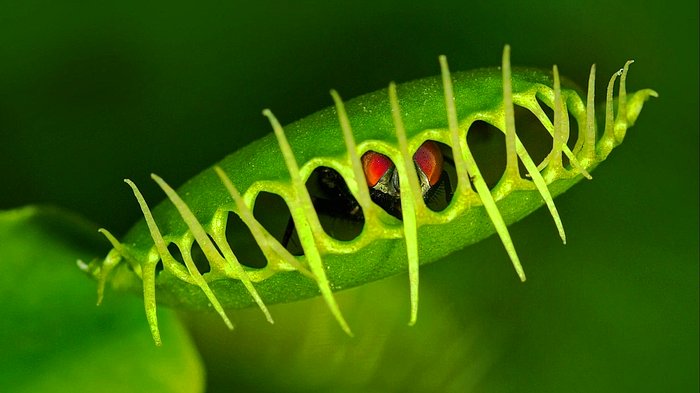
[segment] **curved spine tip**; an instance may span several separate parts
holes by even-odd
[[[200,288],[207,298],[217,313],[222,319],[228,329],[233,330],[234,327],[219,301],[198,269],[192,258],[190,249],[180,249],[185,264],[195,280],[195,284],[200,287]]]
[[[238,259],[233,252],[224,235],[217,234],[214,237],[215,242],[223,254],[226,260],[238,276],[248,292],[264,315],[267,321],[272,324],[274,322],[270,312],[259,294],[255,288],[247,273],[243,268]]]
[[[143,264],[142,275],[143,287],[144,305],[146,316],[154,341],[158,347],[161,345],[160,335],[158,326],[156,309],[157,309],[155,285],[155,273],[156,261],[148,260]],[[134,194],[141,209],[153,240],[162,259],[163,259],[162,248],[165,248],[165,253],[169,255],[163,239],[146,202],[135,183],[128,179],[123,180],[130,186]]]
[[[82,271],[86,273],[89,272],[89,265],[80,259],[79,258],[76,262],[76,266]]]
[[[510,57],[510,46],[505,44],[502,60],[502,88],[504,103],[505,127],[506,155],[506,161],[505,178],[511,181],[516,181],[520,179],[515,139],[516,135],[514,113],[512,86],[512,77]]]
[[[170,253],[163,237],[144,198],[134,183],[127,179],[125,181],[132,189],[140,206],[156,248],[164,265],[174,264],[177,263]],[[149,261],[144,266],[142,277],[144,284],[144,296],[149,324],[155,324],[155,329],[157,329],[157,319],[155,316],[156,303],[155,298],[155,268],[157,261]],[[225,324],[232,329],[232,324],[226,315],[221,305],[198,270],[193,261],[184,258],[186,266],[195,284],[200,288],[222,318]],[[161,178],[154,174],[150,176],[165,190],[173,191]],[[183,252],[183,257],[188,253]],[[173,201],[176,206],[178,205]],[[200,244],[203,249],[205,248]]]
[[[157,309],[155,283],[155,275],[156,261],[147,261],[143,267],[143,286],[144,306],[149,327],[151,331],[152,337],[156,346],[161,346],[162,344],[158,323],[157,314]]]
[[[254,216],[252,212],[245,203],[237,188],[233,184],[231,180],[221,167],[217,165],[213,168],[234,201],[241,219],[249,229],[264,255],[269,263],[273,265],[277,263],[275,258],[282,259],[306,276],[313,278],[313,275],[304,267],[273,237],[266,233],[262,225]],[[273,323],[270,316],[269,322]]]
[[[422,196],[412,155],[409,151],[407,137],[401,116],[395,83],[389,84],[389,98],[392,116],[401,156],[399,181],[402,192],[401,202],[404,236],[407,252],[410,293],[410,314],[409,325],[414,325],[417,320],[419,293],[419,261],[418,257],[417,220],[418,197],[422,201]]]
[[[525,274],[511,238],[506,224],[502,217],[494,199],[486,183],[481,174],[477,164],[468,148],[464,152],[470,178],[473,180],[474,186],[489,217],[504,246],[519,277],[524,281],[525,279]]]
[[[454,90],[450,71],[446,56],[442,55],[439,59],[441,70],[443,88],[443,92],[448,123],[448,128],[450,132],[450,140],[455,168],[457,175],[457,188],[455,195],[462,195],[466,198],[468,194],[472,194],[473,192],[470,187],[470,183],[468,170],[463,151],[456,108]]]
[[[596,64],[593,64],[590,71],[588,83],[588,88],[586,106],[586,131],[583,150],[585,159],[589,162],[593,162],[595,158],[596,129],[595,106],[595,84]]]
[[[554,81],[553,85],[554,95],[554,119],[553,123],[554,127],[553,144],[550,154],[550,159],[548,168],[551,168],[555,171],[563,171],[562,155],[563,145],[565,145],[568,135],[564,134],[569,130],[564,130],[563,124],[564,120],[563,117],[568,115],[564,111],[561,91],[560,78],[557,65],[553,65],[553,75]]]
[[[543,177],[533,160],[516,134],[516,147],[518,154],[540,195],[544,201],[552,217],[560,237],[563,243],[566,244],[566,236],[562,221],[548,187]]]
[[[246,273],[235,256],[230,250],[228,243],[219,239],[217,243],[220,249],[226,254],[222,257],[209,236],[185,202],[179,196],[163,179],[152,173],[153,179],[166,194],[178,211],[180,215],[207,258],[212,267],[225,272],[232,271],[233,275],[238,277],[268,320],[272,319],[269,312]],[[229,329],[233,329],[233,325],[216,297],[192,260],[188,261],[185,257],[186,265],[196,283],[202,290]],[[184,257],[189,254],[186,250],[181,250]]]
[[[618,98],[618,113],[614,123],[615,146],[621,144],[625,137],[628,126],[628,120],[626,82],[629,67],[635,60],[628,60],[623,67],[621,71]]]
[[[353,171],[354,179],[357,189],[357,200],[360,206],[364,210],[366,216],[370,215],[370,209],[372,209],[372,204],[361,161],[348,117],[346,111],[345,106],[340,96],[336,90],[331,89],[330,92],[335,105],[345,144]]]
[[[107,230],[99,227],[98,232],[105,236],[112,246],[114,251],[109,253],[103,262],[102,266],[99,273],[97,291],[97,306],[101,305],[104,297],[104,292],[107,279],[112,270],[118,265],[125,253],[122,244]]]
[[[222,271],[226,270],[225,261],[213,245],[211,240],[206,232],[185,202],[179,196],[172,187],[169,186],[162,178],[155,174],[151,174],[151,177],[163,191],[174,206],[185,223],[202,250],[212,267]]]
[[[615,133],[614,129],[615,125],[613,102],[613,96],[614,84],[617,78],[622,75],[623,70],[621,69],[611,75],[606,92],[605,117],[605,122],[603,135],[598,142],[597,149],[598,160],[602,161],[607,157],[615,146]]]
[[[545,162],[548,170],[553,172],[556,175],[565,172],[562,159],[565,153],[573,169],[590,181],[593,177],[581,164],[576,156],[566,144],[570,136],[568,110],[562,96],[561,88],[560,77],[557,65],[553,67],[554,117],[552,136],[553,136],[553,142],[552,149],[541,165],[542,169]]]
[[[320,292],[330,310],[343,331],[350,336],[354,335],[344,318],[336,301],[329,283],[322,260],[320,251],[316,243],[314,232],[314,228],[321,228],[307,189],[301,179],[297,162],[283,129],[276,117],[269,109],[265,109],[262,114],[268,118],[276,137],[292,181],[292,186],[295,192],[295,203],[290,206],[294,221],[303,250]]]
[[[506,225],[491,193],[483,178],[466,142],[461,140],[458,133],[458,124],[451,79],[446,58],[440,57],[442,75],[446,107],[456,170],[458,174],[458,186],[470,184],[469,178],[473,179],[474,186],[491,221],[503,244],[520,279],[525,281],[525,274]]]

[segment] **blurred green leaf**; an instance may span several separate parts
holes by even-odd
[[[110,293],[103,306],[95,307],[95,285],[75,266],[78,258],[91,258],[104,252],[102,241],[90,225],[67,213],[49,208],[27,207],[0,213],[0,308],[3,314],[0,324],[0,385],[7,392],[202,392],[204,384],[204,374],[198,355],[189,338],[172,312],[160,311],[161,329],[168,342],[162,347],[155,347],[148,332],[141,300]]]

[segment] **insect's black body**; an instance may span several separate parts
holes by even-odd
[[[364,217],[361,207],[350,191],[341,175],[333,169],[325,167],[319,167],[314,172],[307,183],[314,207],[324,228],[329,235],[340,240],[352,240],[360,233],[364,224]],[[437,183],[426,188],[423,194],[424,201],[429,208],[438,211],[444,209],[451,201],[453,192],[449,175],[443,170]],[[392,216],[402,220],[401,201],[401,195],[397,187],[392,191],[370,187],[369,190],[372,201]],[[302,255],[301,248],[296,233],[293,221],[290,217],[281,243],[294,254]],[[398,175],[393,168],[385,174],[395,186],[398,186]],[[445,161],[451,164],[451,159]]]
[[[433,210],[437,211],[442,210],[448,205],[452,197],[453,192],[447,171],[442,171],[439,181],[434,185],[427,187],[423,194],[423,198],[427,206]],[[382,190],[374,188],[369,188],[371,200],[387,212],[401,221],[402,218],[401,197],[400,192],[394,193],[388,193]]]

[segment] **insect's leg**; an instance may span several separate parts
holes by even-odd
[[[434,211],[441,211],[448,207],[452,199],[454,193],[448,173],[443,170],[437,183],[430,188],[428,190],[424,196],[424,201],[429,208]]]
[[[388,194],[370,187],[369,191],[371,199],[374,203],[391,215],[400,220],[402,220],[401,202],[400,198]]]
[[[445,195],[445,201],[446,205],[449,205],[452,199],[454,192],[453,188],[452,188],[449,176],[446,171],[443,171],[441,175],[441,181],[442,181],[444,185]]]
[[[290,216],[287,224],[283,238],[281,243],[283,247],[287,249],[295,227],[292,217]]]

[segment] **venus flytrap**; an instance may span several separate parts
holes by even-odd
[[[628,128],[634,124],[646,99],[657,94],[648,88],[627,95],[626,80],[629,63],[611,78],[606,94],[605,129],[599,138],[594,114],[595,66],[591,69],[587,98],[582,98],[576,89],[561,85],[556,65],[552,73],[529,69],[510,69],[510,48],[505,46],[502,67],[450,74],[445,57],[440,56],[441,76],[403,83],[344,102],[336,91],[330,91],[335,105],[282,128],[270,110],[264,110],[275,132],[235,152],[174,190],[160,176],[152,176],[169,198],[151,210],[134,183],[128,181],[145,217],[120,240],[101,229],[114,247],[104,260],[81,266],[98,280],[99,299],[108,280],[117,288],[142,290],[149,324],[156,344],[160,344],[155,301],[176,307],[201,309],[213,306],[228,326],[233,327],[224,310],[257,305],[270,323],[272,319],[266,305],[321,295],[344,331],[352,334],[332,293],[408,270],[409,274],[410,324],[417,322],[419,265],[432,262],[497,232],[521,280],[526,278],[507,226],[546,204],[562,241],[566,242],[563,224],[552,199],[588,175],[623,139]],[[475,121],[487,122],[502,131],[506,142],[506,168],[499,182],[490,190],[467,142],[467,133]],[[343,216],[363,228],[352,240],[340,240],[328,234],[319,218],[330,211],[306,185],[317,168],[332,168],[344,183],[330,182],[330,188],[344,190],[331,204],[351,206]],[[267,207],[255,203],[262,192],[279,196],[287,205],[303,255],[295,255],[289,242],[260,221],[255,213]],[[425,184],[425,167],[413,156],[427,141],[446,147],[433,158],[454,168],[441,185],[451,195],[440,210],[431,208],[433,184]],[[531,112],[541,124],[541,134],[551,139],[551,151],[542,162],[535,162],[522,143],[515,119],[515,106]],[[385,202],[393,197],[384,195],[365,179],[368,169],[361,157],[370,150],[390,159],[397,183],[380,183],[400,191],[393,214]],[[265,259],[265,266],[254,268],[230,242],[234,233],[228,220],[233,213],[244,223],[243,233],[253,238]],[[568,147],[571,116],[581,131],[573,148]],[[617,111],[614,111],[613,90],[616,76],[620,77]],[[540,100],[555,111],[552,122],[543,111]],[[518,161],[522,163],[526,173],[521,177]]]

